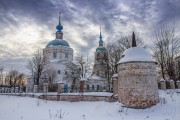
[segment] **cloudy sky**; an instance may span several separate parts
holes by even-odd
[[[161,25],[166,24],[174,25],[176,29],[177,36],[180,32],[180,0],[0,0],[0,65],[5,66],[6,70],[11,69],[9,68],[16,69],[22,72],[26,72],[25,67],[27,61],[38,48],[43,49],[47,43],[55,38],[55,34],[56,30],[55,28],[58,23],[58,18],[60,10],[62,13],[61,18],[61,22],[64,28],[63,30],[64,38],[70,45],[74,50],[75,53],[79,53],[88,54],[92,60],[96,47],[98,46],[99,34],[99,27],[102,26],[102,31],[103,39],[106,45],[110,41],[117,40],[119,36],[129,34],[134,30],[139,36],[143,38],[145,43],[151,44],[152,40],[152,36],[154,33]]]

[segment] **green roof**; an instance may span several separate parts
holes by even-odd
[[[70,47],[68,43],[69,42],[64,41],[66,40],[58,39],[57,39],[50,41],[46,46],[46,47],[55,46],[61,46]]]
[[[105,47],[101,47],[101,46],[97,48],[96,51],[96,52],[99,51],[106,51],[106,48]]]

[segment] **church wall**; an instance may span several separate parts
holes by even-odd
[[[72,61],[73,59],[73,52],[72,48],[65,47],[61,46],[52,46],[54,47],[49,47],[44,49],[44,51],[47,51],[45,53],[48,59],[51,60],[55,59],[54,57],[53,59],[53,52],[56,51],[57,52],[57,56],[56,59],[60,60],[68,60]],[[69,53],[68,54],[68,58],[65,58],[65,52]]]
[[[105,78],[107,78],[107,71],[108,73],[107,66],[107,51],[99,51],[95,53],[95,61],[93,69],[93,73],[98,76]]]
[[[88,85],[89,85],[89,90],[86,91],[99,91],[108,90],[108,83],[106,79],[102,80],[98,79],[99,80],[95,79],[97,80],[92,79],[91,80],[87,80],[89,81],[85,84]],[[93,88],[94,85],[94,90]],[[99,85],[99,89],[98,87]]]

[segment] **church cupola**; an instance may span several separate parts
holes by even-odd
[[[97,49],[96,48],[96,52],[99,51],[106,51],[106,48],[104,47],[104,43],[102,39],[101,26],[100,28],[100,33],[99,40],[100,38],[99,43],[99,45]]]
[[[59,19],[59,23],[56,27],[57,30],[56,35],[56,39],[63,39],[63,31],[62,33],[63,26],[61,24],[60,17],[61,13],[60,12]]]
[[[99,47],[102,46],[103,48],[103,44],[101,31],[101,26],[100,29],[100,34],[99,39],[100,37],[99,43]]]

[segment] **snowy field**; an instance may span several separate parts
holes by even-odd
[[[177,93],[177,90],[173,91],[159,91],[161,99],[161,102],[157,104],[157,105],[150,108],[144,109],[139,109],[123,108],[121,103],[115,102],[111,102],[113,103],[105,102],[73,102],[53,101],[49,101],[41,100],[36,98],[22,97],[14,96],[0,95],[0,120],[180,120],[180,93]]]

